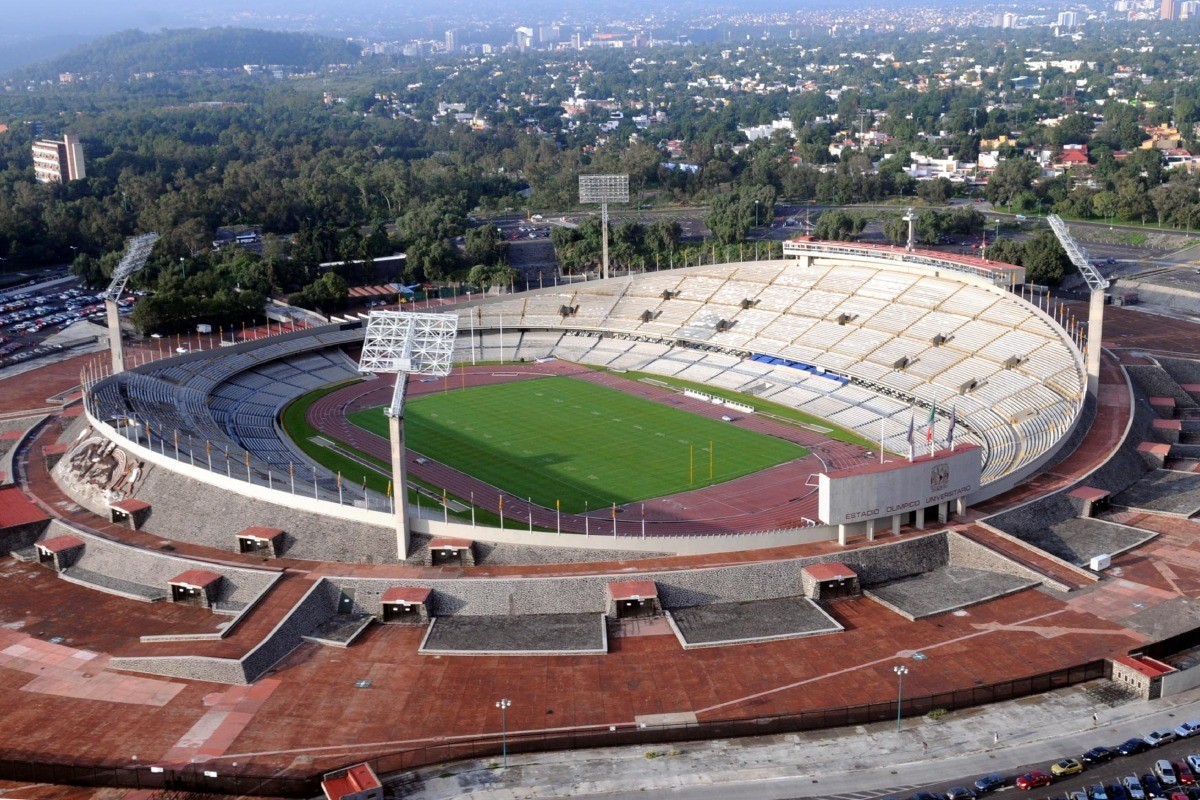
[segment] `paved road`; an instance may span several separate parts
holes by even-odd
[[[899,734],[892,722],[846,729],[764,737],[550,753],[511,755],[507,771],[489,768],[493,759],[438,766],[398,778],[410,799],[439,800],[469,796],[473,798],[589,798],[615,800],[652,797],[691,800],[830,798],[837,800],[872,800],[888,796],[906,797],[925,787],[935,790],[970,782],[991,771],[1013,776],[1034,767],[1044,770],[1058,758],[1078,755],[1095,745],[1111,745],[1160,727],[1171,727],[1200,716],[1200,690],[1159,701],[1129,700],[1103,681],[1018,700],[954,713],[940,720],[906,719]],[[1148,753],[1118,760],[1043,790],[1028,793],[1009,788],[996,796],[1040,798],[1095,782],[1148,771],[1153,759]],[[1155,757],[1177,758],[1200,749],[1200,738],[1152,751]]]

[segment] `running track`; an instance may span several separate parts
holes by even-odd
[[[750,533],[805,526],[805,519],[815,520],[817,512],[816,474],[826,469],[847,467],[867,462],[878,454],[826,437],[812,431],[755,415],[735,418],[734,425],[791,441],[812,451],[809,456],[715,486],[645,501],[645,534],[663,536]],[[727,408],[688,398],[679,393],[565,362],[556,361],[533,365],[471,367],[456,371],[450,377],[426,382],[410,380],[408,396],[556,375],[584,380],[716,419],[730,412]],[[395,379],[387,377],[342,388],[318,400],[308,410],[307,421],[325,436],[348,444],[387,463],[390,459],[389,441],[351,424],[345,417],[352,412],[389,404]],[[472,498],[480,508],[499,510],[500,489],[426,457],[421,464],[411,450],[407,455],[409,473],[466,501]],[[610,507],[583,515],[561,515],[562,531],[614,536],[641,536],[643,528],[640,502],[618,510],[615,523]],[[526,527],[531,523],[554,531],[557,513],[504,492],[504,515],[509,526]]]

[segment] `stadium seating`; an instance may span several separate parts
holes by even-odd
[[[505,300],[487,306],[487,318],[503,316],[511,330],[543,325],[544,314],[525,320],[522,309],[569,305],[573,312],[550,327],[578,331],[543,350],[533,341],[510,353],[515,358],[557,357],[580,362],[634,369],[745,391],[756,380],[747,355],[759,354],[829,370],[868,389],[874,401],[899,396],[881,403],[855,396],[814,372],[801,376],[773,370],[757,396],[790,404],[877,439],[880,427],[907,431],[907,419],[915,405],[936,403],[943,418],[954,409],[959,421],[958,436],[987,446],[984,481],[1003,477],[1033,462],[1062,436],[1079,412],[1085,385],[1081,361],[1061,330],[1016,296],[977,280],[957,279],[953,271],[919,267],[843,265],[822,259],[807,267],[793,260],[700,267],[645,275],[604,283],[583,283],[553,295],[553,303],[526,298]],[[656,357],[634,358],[648,350],[614,345],[613,335],[660,343]],[[717,362],[687,352],[700,347],[726,351],[736,362]]]
[[[956,438],[985,446],[984,481],[993,481],[1029,466],[1061,439],[1079,414],[1085,382],[1080,356],[1059,328],[1019,298],[985,282],[929,266],[840,264],[819,258],[810,265],[784,260],[699,267],[546,289],[447,310],[459,316],[460,337],[454,354],[459,361],[526,361],[553,358],[682,378],[789,405],[875,440],[883,429],[886,448],[904,453],[910,418],[923,425],[929,404],[937,404],[943,432],[952,409],[958,420]],[[275,426],[279,408],[308,390],[355,375],[355,366],[337,348],[361,339],[361,329],[341,330],[332,325],[300,337],[276,337],[236,352],[217,351],[146,365],[92,386],[91,405],[109,419],[133,418],[151,427],[156,450],[174,452],[174,430],[181,436],[180,458],[198,460],[215,449],[225,469],[245,476],[248,457],[252,479],[264,483],[267,468],[279,473],[295,458]],[[335,491],[326,478],[320,491]]]

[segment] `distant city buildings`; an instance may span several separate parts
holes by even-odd
[[[67,134],[62,141],[50,140],[38,140],[33,143],[32,150],[36,181],[43,183],[64,183],[85,178],[86,174],[82,144],[77,137]]]
[[[1179,0],[1162,0],[1160,10],[1160,20],[1167,21],[1171,21],[1178,20],[1180,16],[1180,4]]]
[[[1060,30],[1071,30],[1078,26],[1079,20],[1078,12],[1068,11],[1058,13],[1057,26]]]

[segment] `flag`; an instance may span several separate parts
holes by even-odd
[[[504,496],[500,495],[499,500],[499,510],[502,515],[503,512],[503,497]]]
[[[392,493],[392,484],[391,480],[388,480],[386,490],[386,496],[390,498]]]
[[[947,446],[953,449],[953,443],[956,424],[956,407],[952,407],[952,411],[948,429],[946,442]]]
[[[931,404],[929,414],[926,425],[926,443],[933,443],[936,414],[936,401]]]
[[[910,462],[914,460],[914,425],[915,411],[910,409],[910,424],[909,424],[906,438],[908,446],[908,458]]]

